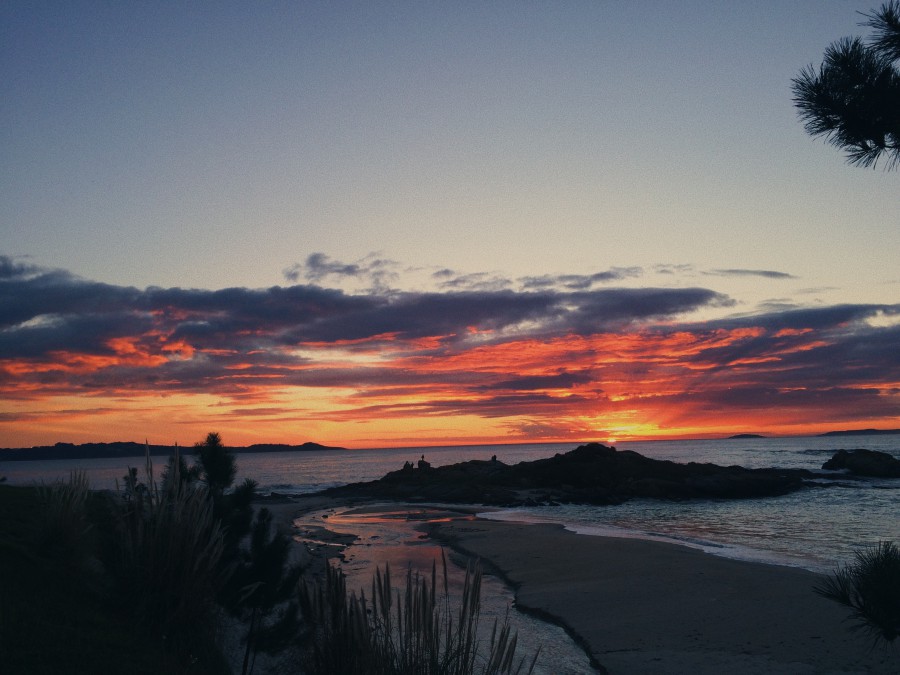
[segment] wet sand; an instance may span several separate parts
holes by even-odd
[[[258,504],[258,507],[265,507],[272,513],[274,527],[291,537],[295,543],[292,553],[292,562],[300,566],[307,582],[324,576],[325,566],[330,559],[340,557],[346,547],[354,541],[357,537],[328,530],[325,523],[316,527],[308,527],[302,532],[297,531],[294,522],[300,515],[311,511],[338,508],[341,504],[328,498],[309,497],[300,499],[273,503],[266,502]]]
[[[459,513],[460,518],[426,525],[432,537],[462,554],[475,558],[514,587],[517,606],[564,625],[596,662],[613,675],[637,674],[828,675],[900,673],[900,648],[873,647],[869,635],[851,630],[846,609],[815,594],[812,588],[820,576],[800,569],[729,560],[683,546],[630,539],[577,535],[555,525],[534,525],[471,519],[471,513]],[[298,553],[312,575],[330,558],[340,554],[350,537],[329,532],[325,521],[317,544],[298,543]],[[298,512],[342,506],[333,502],[306,502],[270,506],[281,525],[288,528]]]

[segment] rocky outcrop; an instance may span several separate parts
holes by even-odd
[[[443,467],[419,469],[409,466],[388,474],[380,480],[332,488],[324,492],[330,496],[354,499],[386,499],[402,501],[434,501],[454,503],[478,503],[503,506],[548,503],[618,504],[635,497],[674,500],[701,499],[733,499],[780,495],[800,489],[812,473],[797,469],[751,469],[694,463],[683,464],[647,458],[633,451],[620,451],[593,442],[553,457],[510,466],[498,461],[471,461]]]
[[[885,452],[864,449],[846,450],[841,449],[836,452],[832,458],[823,464],[822,468],[828,470],[844,470],[854,475],[870,477],[891,478],[900,477],[900,460]]]

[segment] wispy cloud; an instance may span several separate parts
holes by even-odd
[[[309,255],[303,263],[297,262],[282,271],[285,279],[290,282],[296,282],[302,279],[314,283],[330,280],[350,279],[361,283],[372,290],[385,291],[399,278],[399,264],[395,261],[381,257],[374,253],[352,263],[347,263],[332,259],[324,253],[317,252]]]
[[[438,284],[438,288],[442,290],[494,291],[506,290],[512,286],[512,281],[500,275],[482,272],[478,273],[460,274],[447,269],[443,269],[434,273],[432,277]]]
[[[747,276],[760,277],[770,279],[796,279],[797,277],[791,274],[779,271],[747,269],[717,269],[703,273],[715,276],[736,277]]]
[[[670,275],[689,275],[695,273],[695,267],[690,264],[672,264],[664,263],[662,264],[658,264],[653,267],[653,271],[657,274]]]
[[[573,290],[587,290],[598,284],[605,284],[630,278],[635,278],[643,275],[643,269],[638,267],[616,268],[587,275],[576,275],[572,274],[555,276],[547,275],[532,277],[525,277],[519,280],[524,289],[563,288]]]

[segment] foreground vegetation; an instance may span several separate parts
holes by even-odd
[[[376,570],[368,601],[363,591],[359,596],[347,590],[344,576],[337,568],[328,568],[325,581],[301,588],[301,602],[307,621],[301,657],[305,672],[316,674],[349,673],[364,675],[466,675],[471,674],[532,673],[538,657],[537,652],[528,665],[524,656],[516,660],[516,634],[511,631],[508,620],[501,624],[494,620],[485,653],[479,631],[481,575],[480,567],[471,565],[467,569],[461,597],[454,612],[449,591],[446,561],[444,557],[442,593],[437,592],[437,573],[434,565],[429,579],[407,570],[404,592],[394,594],[389,565],[384,571]]]
[[[479,639],[480,572],[470,568],[457,613],[452,613],[445,564],[443,594],[436,594],[436,571],[428,582],[409,572],[404,594],[391,592],[390,570],[376,573],[371,601],[347,592],[342,573],[331,568],[321,584],[300,583],[300,570],[289,563],[290,540],[273,529],[271,515],[266,508],[253,509],[256,484],[248,479],[235,486],[236,462],[215,433],[196,446],[193,466],[178,454],[170,458],[158,482],[148,453],[143,474],[130,467],[116,493],[92,492],[84,475],[74,472],[67,482],[41,487],[0,486],[0,661],[3,673],[210,673],[253,672],[257,655],[285,653],[282,672],[329,673],[515,673],[527,670],[524,658],[515,663],[516,638],[507,625],[495,626],[489,642]],[[225,640],[243,645],[239,666],[222,655]]]
[[[879,542],[876,546],[856,552],[855,561],[838,570],[814,588],[816,592],[851,609],[856,628],[868,632],[876,643],[880,641],[891,643],[900,635],[900,549],[894,542]]]
[[[138,629],[133,604],[115,591],[110,577],[99,563],[101,524],[107,519],[102,497],[90,493],[84,501],[83,518],[74,516],[70,533],[82,532],[82,536],[71,540],[58,528],[64,524],[48,522],[44,499],[39,488],[0,485],[0,662],[4,673],[46,675],[62,673],[80,674],[111,673],[226,673],[216,651],[210,652],[207,645],[195,644],[196,656],[185,659],[172,650],[160,634]]]

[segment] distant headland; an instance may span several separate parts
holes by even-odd
[[[861,429],[857,430],[846,430],[826,432],[819,436],[826,437],[854,436],[865,435],[885,435],[900,434],[900,429]]]
[[[173,454],[178,446],[182,452],[192,453],[194,446],[156,445],[132,442],[91,443],[77,444],[61,442],[51,446],[39,446],[27,448],[0,449],[0,460],[36,460],[69,459],[134,457],[144,456],[148,448],[151,456],[168,456]],[[312,442],[307,442],[297,445],[270,443],[254,444],[249,446],[239,447],[229,446],[229,450],[237,454],[246,453],[277,452],[300,452],[334,450],[345,450],[341,447],[327,446]]]

